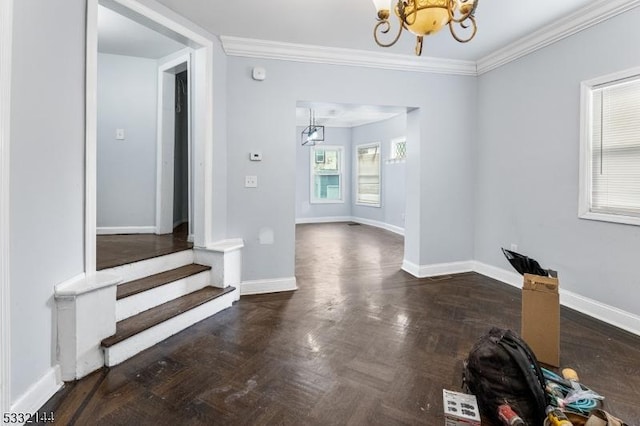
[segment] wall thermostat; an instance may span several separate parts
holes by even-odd
[[[250,160],[253,161],[261,161],[262,159],[262,154],[259,152],[254,152],[250,153]]]
[[[257,81],[261,81],[265,80],[266,76],[266,72],[265,68],[259,67],[254,67],[252,71],[252,78]]]

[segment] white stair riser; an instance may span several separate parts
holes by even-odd
[[[123,283],[135,280],[163,272],[193,263],[194,259],[193,250],[186,250],[178,252],[141,261],[103,270],[115,275],[121,277]]]
[[[179,315],[121,342],[108,348],[104,348],[105,354],[105,366],[112,367],[130,358],[144,350],[158,343],[192,325],[217,313],[231,306],[237,296],[235,293],[240,290],[236,289],[235,290]]]
[[[140,293],[116,301],[116,321],[120,321],[124,319],[169,301],[188,294],[205,287],[210,283],[211,271],[205,271]]]

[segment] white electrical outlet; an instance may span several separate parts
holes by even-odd
[[[516,252],[517,252],[518,248],[518,245],[514,243],[511,243],[510,250]]]
[[[257,176],[245,176],[245,187],[248,188],[257,188],[258,184],[257,180]]]

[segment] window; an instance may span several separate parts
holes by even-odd
[[[584,218],[640,225],[640,69],[635,69],[582,83],[582,120],[583,130],[581,136],[581,172],[580,217]]]
[[[356,146],[357,163],[356,166],[356,204],[360,204],[380,207],[380,143],[374,144]]]
[[[406,137],[402,137],[391,140],[391,144],[390,157],[391,160],[395,160],[397,162],[406,159]]]
[[[339,146],[315,146],[311,148],[311,168],[310,166],[311,176],[310,180],[311,184],[310,192],[311,194],[310,203],[343,203],[342,191],[343,148]]]

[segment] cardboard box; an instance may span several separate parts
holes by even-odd
[[[443,398],[445,421],[445,426],[481,426],[481,421],[476,398],[474,395],[460,393],[443,389]]]
[[[521,336],[530,347],[537,357],[538,361],[559,368],[560,338],[560,322],[559,283],[556,277],[547,277],[529,274],[525,274],[522,292],[522,313]]]

